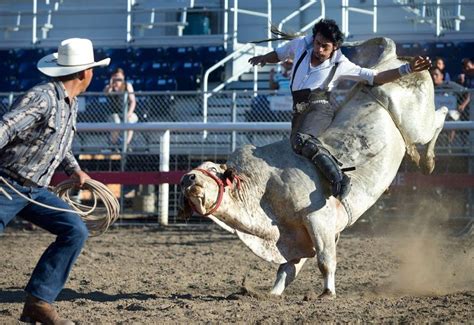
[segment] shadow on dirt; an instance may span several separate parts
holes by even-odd
[[[58,297],[57,301],[66,301],[80,299],[86,299],[91,301],[102,302],[112,302],[120,300],[127,300],[132,299],[144,301],[150,299],[156,299],[159,297],[153,294],[135,293],[124,293],[112,295],[97,291],[85,293],[81,293],[70,289],[63,289]]]

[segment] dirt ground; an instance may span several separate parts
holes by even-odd
[[[280,299],[267,294],[273,284],[277,267],[258,258],[236,237],[213,225],[203,227],[191,226],[162,228],[146,227],[134,228],[116,227],[100,237],[90,238],[56,304],[61,314],[80,324],[181,323],[224,323],[279,324],[327,323],[435,322],[474,323],[474,241],[472,236],[457,238],[437,229],[426,231],[418,228],[411,232],[399,231],[404,228],[384,227],[375,234],[365,231],[362,225],[344,232],[338,244],[338,267],[336,275],[337,298],[333,300],[320,300],[316,298],[322,290],[322,280],[315,261],[308,261],[298,277]],[[23,289],[36,262],[53,237],[41,230],[27,231],[9,227],[0,239],[0,323],[15,323],[21,311],[24,294]]]

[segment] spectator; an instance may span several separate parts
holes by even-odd
[[[291,73],[293,65],[293,62],[290,58],[282,63],[283,71],[276,73],[273,67],[270,72],[269,79],[269,83],[270,89],[274,90],[278,90],[282,92],[284,91],[289,93],[290,89],[289,84],[290,86]]]
[[[474,89],[474,64],[471,59],[467,58],[463,58],[465,59],[462,59],[462,72],[458,77],[458,83],[465,87],[470,89]]]
[[[435,66],[430,69],[430,74],[432,78],[435,90],[435,101],[436,109],[445,106],[449,109],[447,119],[451,121],[466,120],[468,119],[466,108],[469,101],[469,93],[467,93],[457,84],[453,82],[443,80],[443,74],[441,70]],[[454,140],[456,132],[452,130],[449,135],[449,143],[452,144]]]
[[[60,210],[53,210],[28,201],[26,196],[40,203],[53,208],[70,210],[69,205],[49,190],[48,186],[56,168],[61,164],[67,173],[80,187],[90,177],[81,169],[71,150],[75,127],[78,107],[77,96],[87,90],[93,76],[92,68],[109,64],[110,58],[95,63],[92,42],[87,39],[72,38],[62,41],[56,53],[45,56],[37,64],[38,69],[47,76],[52,77],[49,81],[40,83],[29,90],[14,103],[11,110],[0,119],[0,174],[3,178],[2,186],[4,196],[0,190],[0,234],[16,214],[55,235],[56,239],[44,252],[35,268],[25,289],[27,295],[20,321],[30,323],[55,324],[72,324],[70,320],[61,319],[52,305],[63,288],[70,271],[82,249],[88,236],[88,228],[77,213]],[[25,264],[32,257],[25,254]]]
[[[462,61],[462,72],[458,79],[459,83],[464,87],[470,89],[474,89],[474,64],[472,60],[468,58],[464,58]],[[462,102],[464,107],[463,112],[463,116],[465,120],[469,120],[469,116],[468,116],[471,104],[471,92],[466,92]]]
[[[112,114],[110,117],[110,122],[121,123],[122,119],[120,117],[124,115],[124,94],[127,93],[128,102],[127,112],[125,116],[124,122],[135,123],[138,121],[138,117],[135,112],[136,104],[136,100],[132,84],[125,80],[125,74],[123,69],[117,68],[112,74],[108,85],[104,89],[105,93],[109,94],[109,97],[112,110]],[[119,132],[112,132],[110,141],[112,145],[116,145],[120,143],[120,139]],[[128,131],[126,136],[127,138],[126,145],[130,144],[133,136],[133,131]]]
[[[433,62],[433,67],[437,67],[441,72],[444,76],[444,81],[451,81],[451,78],[449,74],[445,69],[446,68],[444,59],[441,57],[436,57]]]

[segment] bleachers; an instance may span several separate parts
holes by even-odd
[[[93,92],[102,91],[109,80],[112,71],[119,67],[124,69],[128,81],[132,83],[136,91],[173,90],[200,90],[202,77],[206,69],[224,57],[226,53],[222,46],[203,46],[198,48],[190,47],[146,48],[97,48],[95,54],[96,61],[110,56],[112,62],[107,69],[95,69],[94,78],[88,90]],[[46,54],[54,52],[54,49],[20,49],[16,50],[0,50],[0,73],[3,77],[0,81],[0,92],[20,92],[28,89],[45,78],[36,68],[37,61]]]
[[[206,46],[196,47],[185,46],[187,47],[149,48],[97,48],[95,55],[97,60],[107,57],[111,57],[111,65],[106,69],[96,69],[93,80],[88,90],[93,92],[102,91],[109,80],[111,72],[119,67],[124,68],[128,82],[132,83],[136,91],[185,90],[199,90],[204,72],[211,66],[226,56],[226,52],[222,46]],[[20,49],[0,50],[0,92],[24,91],[46,78],[36,70],[36,62],[46,54],[54,52],[54,49]],[[454,79],[461,71],[461,60],[465,57],[472,57],[474,52],[474,42],[429,42],[425,43],[413,42],[397,43],[397,55],[404,56],[425,55],[433,58],[440,55],[445,61],[446,69]],[[210,74],[211,81],[220,81],[224,72],[223,67],[220,73],[214,73]],[[351,49],[343,47],[343,52],[350,58],[352,54]],[[264,90],[267,82],[260,78]],[[249,80],[247,88],[251,88]]]

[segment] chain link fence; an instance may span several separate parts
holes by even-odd
[[[130,142],[124,141],[130,135],[126,132],[80,132],[76,135],[73,145],[73,149],[83,169],[89,172],[106,171],[139,172],[158,172],[160,164],[160,140],[161,132],[147,131],[134,131]],[[229,154],[237,148],[247,144],[261,146],[289,137],[289,131],[241,132],[231,131],[227,132],[172,132],[170,142],[170,158],[169,167],[171,171],[187,171],[207,160],[225,162]],[[260,91],[256,94],[252,91],[224,91],[211,96],[208,103],[207,122],[291,122],[291,98],[277,93]],[[138,117],[138,123],[155,122],[200,122],[204,121],[203,110],[203,92],[141,92],[135,94],[137,103],[135,111]],[[127,114],[127,93],[109,96],[102,93],[87,93],[79,97],[78,123],[86,123],[112,122],[112,114],[118,114],[122,120]],[[131,217],[156,222],[158,186],[149,185],[118,185],[112,185],[121,201],[123,218]],[[469,158],[472,154],[472,144],[469,131],[442,131],[437,143],[436,152],[437,156]],[[469,105],[462,111],[458,111],[458,107],[465,99],[474,95],[472,91],[457,92],[448,89],[436,90],[436,104],[438,108],[444,105],[450,109],[449,120],[469,120]],[[178,185],[170,185],[169,192],[169,223],[182,223],[187,221],[176,218],[179,195]],[[8,111],[12,103],[19,94],[9,93],[0,93],[0,115]],[[345,91],[335,91],[332,99],[335,106],[344,99]],[[187,222],[202,222],[197,217]]]

